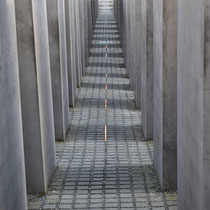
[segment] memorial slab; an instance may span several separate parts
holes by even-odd
[[[210,131],[210,65],[210,44],[209,40],[210,34],[210,8],[210,1],[182,0],[178,0],[178,95],[178,165],[178,196],[179,194],[178,206],[179,210],[184,210],[188,209],[193,210],[205,210],[209,209],[210,203],[209,197],[210,189],[210,179],[209,175],[210,171],[210,145],[209,141]]]
[[[64,0],[47,0],[48,27],[49,41],[50,56],[51,76],[52,85],[53,105],[54,116],[55,136],[55,140],[65,140],[66,134],[68,127],[68,112],[69,104],[67,68],[67,56],[66,37],[65,14],[65,4]]]
[[[154,51],[153,49],[154,54],[153,63],[154,67],[153,82],[153,95],[154,105],[153,116],[154,148],[155,164],[160,181],[161,186],[163,190],[171,190],[177,188],[177,0],[153,0],[154,40]]]
[[[140,16],[139,18],[141,21],[140,27],[137,27],[141,36],[138,38],[140,38],[140,42],[141,44],[139,45],[140,51],[139,56],[140,54],[140,60],[139,58],[140,63],[141,75],[141,94],[142,94],[141,98],[142,126],[144,136],[146,140],[154,138],[153,137],[153,1],[151,0],[143,0],[139,1],[141,3],[140,10]]]
[[[55,144],[54,123],[53,110],[52,91],[50,65],[48,32],[47,17],[46,0],[16,0],[15,5],[17,25],[17,33],[18,53],[20,77],[21,103],[22,109],[23,131],[24,145],[25,159],[26,173],[27,189],[29,194],[45,193],[55,167]]]
[[[17,47],[16,32],[15,11],[14,0],[4,1],[0,0],[0,5],[0,102],[0,149],[0,173],[1,171],[0,180],[0,210],[12,210],[16,209],[25,210],[27,209],[26,186],[25,174],[23,141],[22,124],[20,97],[20,90],[18,66]]]

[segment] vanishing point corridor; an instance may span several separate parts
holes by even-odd
[[[111,210],[145,209],[164,210],[164,209],[173,210],[177,209],[177,195],[173,192],[167,192],[163,193],[160,189],[159,182],[153,162],[153,141],[144,141],[141,125],[141,112],[135,109],[134,94],[130,87],[129,80],[126,73],[119,35],[115,18],[109,1],[101,1],[99,13],[94,30],[92,44],[87,71],[77,97],[76,106],[69,111],[70,125],[66,142],[56,142],[56,148],[57,168],[50,183],[46,196],[29,196],[28,201],[29,209],[88,209],[93,209],[98,210],[102,209]]]

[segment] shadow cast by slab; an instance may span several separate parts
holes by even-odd
[[[88,66],[91,67],[105,67],[108,68],[106,67],[111,68],[125,68],[125,64],[110,63],[106,62],[108,63],[103,63],[99,61],[100,62],[89,62]]]
[[[55,173],[53,177],[60,176],[60,182],[54,182],[52,181],[49,188],[49,192],[55,191],[63,189],[65,195],[65,190],[68,195],[73,195],[77,190],[77,194],[86,195],[90,190],[92,194],[102,194],[102,190],[106,194],[108,193],[117,194],[120,189],[122,194],[131,194],[131,190],[136,193],[161,193],[160,185],[155,168],[153,164],[146,165],[141,165],[141,164],[133,166],[131,163],[130,167],[127,163],[111,163],[106,165],[106,169],[102,166],[97,164],[97,160],[94,166],[93,170],[90,164],[85,167],[85,163],[83,163],[83,168],[81,168],[81,164],[82,160],[78,159],[78,166],[74,164],[68,168],[70,168],[69,173],[64,182],[64,176],[61,175],[66,173],[64,172],[62,167],[58,167],[57,171]],[[100,163],[104,164],[102,157]],[[163,201],[165,199],[163,195],[162,197]],[[148,206],[148,204],[145,205]]]
[[[99,53],[90,53],[90,57],[105,57],[106,54],[107,56],[107,58],[123,58],[123,53],[110,53],[103,52]]]
[[[109,84],[108,82],[108,87],[107,85],[108,90],[122,90],[129,91],[131,89],[130,84]],[[105,83],[101,84],[95,83],[89,83],[83,82],[82,84],[82,88],[86,88],[99,89],[103,89],[101,90],[105,89]]]
[[[108,98],[107,102],[107,106],[108,110],[111,109],[119,109],[132,110],[136,110],[135,104],[133,99],[110,99]],[[76,107],[79,108],[83,107],[83,108],[87,107],[87,108],[91,107],[93,109],[104,109],[105,103],[105,99],[91,98],[78,98],[77,100]]]
[[[92,124],[95,122],[89,122],[88,126],[83,124],[78,125],[72,124],[71,125],[69,130],[70,134],[67,138],[66,142],[77,141],[81,142],[83,144],[85,143],[83,142],[88,140],[89,144],[90,143],[95,141],[104,143],[105,139],[105,128],[104,130],[105,124],[105,119],[101,119],[101,121],[96,125]],[[135,145],[136,142],[149,143],[149,142],[144,141],[144,139],[141,133],[140,134],[141,129],[141,125],[139,124],[133,124],[131,123],[127,125],[120,125],[116,126],[111,122],[107,122],[106,127],[107,125],[107,144],[112,143],[116,141],[118,144],[127,142],[134,143]]]
[[[123,78],[128,79],[128,78],[127,74],[119,74],[115,73],[112,73],[108,74],[108,77],[113,78],[117,78],[122,79]],[[87,75],[85,76],[92,77],[106,77],[106,73],[95,73],[89,72],[85,74]],[[87,83],[85,84],[90,84],[88,83]]]

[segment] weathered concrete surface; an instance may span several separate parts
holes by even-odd
[[[153,115],[154,119],[154,155],[155,165],[159,176],[162,189],[176,189],[177,177],[177,78],[177,8],[177,0],[153,0],[154,28],[154,81],[153,85],[154,113]]]
[[[136,53],[139,54],[140,59],[137,59],[137,61],[141,61],[139,63],[141,71],[141,98],[142,98],[141,102],[142,124],[143,131],[145,139],[152,139],[153,137],[153,0],[140,0],[141,6],[136,9],[139,9],[140,14],[138,18],[141,22],[140,27],[136,27],[139,31],[140,35],[139,40],[140,44],[138,46],[140,49],[140,53]]]
[[[31,1],[27,0],[15,0],[17,27],[18,52],[20,76],[21,98],[23,124],[24,146],[25,156],[26,176],[28,193],[41,193],[45,192],[55,167],[55,143],[54,126],[51,79],[50,64],[49,53],[49,47],[46,4],[46,0],[35,0]]]
[[[0,102],[0,149],[0,210],[12,210],[16,209],[27,210],[25,177],[24,156],[23,143],[22,122],[20,100],[20,95],[19,76],[18,67],[17,50],[15,17],[14,0],[7,1],[1,0],[0,3]]]
[[[68,92],[68,87],[67,64],[67,56],[66,37],[65,14],[65,9],[64,0],[47,0],[48,27],[49,39],[50,58],[51,70],[52,85],[53,101],[54,120],[55,132],[55,140],[65,140],[66,134],[68,127],[68,109],[69,105]]]
[[[210,130],[210,66],[209,66],[210,50],[209,38],[210,34],[209,27],[210,15],[210,1],[182,0],[178,0],[178,83],[178,164],[178,182],[179,204],[179,209],[184,210],[188,209],[193,210],[205,210],[209,209],[210,203],[209,197],[210,189],[210,179],[209,175],[210,171],[210,144],[209,142]]]
[[[75,69],[74,60],[73,60],[74,58],[72,54],[74,51],[74,49],[72,43],[72,38],[71,21],[72,21],[71,16],[71,5],[70,0],[65,0],[65,6],[66,24],[66,36],[67,58],[68,76],[68,83],[69,101],[69,105],[70,107],[74,107],[76,95],[76,79],[75,81],[76,76]]]

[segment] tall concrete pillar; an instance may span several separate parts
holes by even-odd
[[[87,1],[83,1],[84,3],[83,8],[84,16],[83,14],[84,22],[84,33],[87,35],[83,37],[84,41],[84,53],[83,51],[84,55],[83,53],[84,58],[84,62],[87,67],[88,61],[88,54],[87,52],[88,48],[87,50],[88,46],[88,24],[87,26],[88,22],[88,19],[86,18],[88,13],[87,6]]]
[[[70,29],[71,45],[71,54],[72,60],[71,58],[72,63],[72,67],[74,70],[74,80],[76,85],[75,90],[75,96],[77,95],[76,92],[76,87],[78,86],[77,75],[77,65],[76,58],[77,60],[76,53],[77,53],[76,48],[75,26],[75,2],[74,0],[70,0],[70,10],[69,14],[70,22]]]
[[[72,5],[71,0],[65,0],[65,6],[66,24],[66,35],[67,59],[68,77],[68,83],[69,89],[68,87],[69,97],[69,105],[70,107],[74,107],[76,96],[76,74],[75,70],[74,51],[73,38],[72,25],[72,17],[71,19],[72,11]]]
[[[47,0],[48,27],[49,39],[50,58],[51,70],[52,85],[53,101],[54,120],[55,132],[55,140],[65,140],[66,134],[68,127],[69,122],[68,119],[69,97],[68,93],[67,58],[66,36],[65,15],[65,4],[64,0]]]
[[[75,73],[75,77],[76,87],[80,87],[80,75],[78,71],[78,57],[77,38],[77,34],[76,17],[76,1],[74,0],[70,0],[70,14],[69,12],[70,18],[70,27],[71,39],[72,55],[71,53],[72,58],[73,66]]]
[[[84,8],[84,2],[83,0],[79,0],[79,7],[80,23],[80,34],[81,50],[81,57],[82,67],[81,72],[82,70],[82,76],[86,75],[85,74],[86,69],[85,56],[84,51],[85,53],[85,35],[86,37],[85,32],[85,23]]]
[[[141,96],[142,100],[141,102],[142,122],[142,126],[145,139],[152,139],[153,137],[153,0],[141,0],[140,3],[141,3],[140,10],[140,17],[139,17],[141,21],[140,27],[137,27],[141,34],[140,39],[140,59],[137,59],[140,61],[141,77]]]
[[[74,0],[74,19],[75,31],[74,29],[75,35],[75,43],[76,59],[76,71],[77,83],[77,87],[80,87],[82,82],[82,63],[81,52],[81,48],[80,25],[80,21],[79,4],[79,0]]]
[[[130,81],[131,87],[134,91],[135,97],[136,95],[136,91],[135,87],[136,79],[136,49],[136,19],[135,4],[136,0],[130,1],[128,0],[128,7],[129,11],[128,15],[128,21],[129,33],[128,35],[129,43],[128,47],[129,45],[128,52],[129,50],[128,57],[128,64]],[[140,80],[139,82],[141,82]]]
[[[134,91],[135,97],[136,95],[136,85],[135,87],[136,81],[137,83],[136,74],[136,40],[137,42],[136,37],[136,12],[135,8],[136,0],[129,1],[129,3],[129,43],[130,41],[129,46],[129,66],[128,66],[130,73],[130,79],[131,87]],[[138,81],[138,82],[142,82],[140,81]]]
[[[53,112],[52,93],[50,64],[49,51],[48,30],[47,19],[46,0],[16,0],[15,3],[16,8],[17,29],[18,51],[20,78],[21,99],[22,111],[24,146],[25,156],[26,176],[28,193],[45,193],[52,174],[55,168],[55,146],[54,123]]]
[[[154,66],[154,81],[153,85],[154,113],[153,115],[154,119],[154,155],[155,164],[160,180],[161,187],[166,190],[171,189],[176,189],[177,181],[177,0],[153,0],[154,28]]]
[[[130,8],[130,2],[129,0],[125,0],[125,24],[126,36],[125,40],[126,46],[126,54],[125,52],[126,60],[126,68],[128,76],[130,77],[130,65],[131,67],[130,60],[130,19],[129,21],[130,17],[130,11],[129,6]]]
[[[87,46],[86,50],[87,48],[86,56],[88,59],[89,55],[90,49],[92,45],[92,36],[94,28],[93,29],[92,18],[91,2],[91,0],[87,0],[87,7],[85,8],[86,10],[87,15],[86,18],[86,28],[87,34],[86,32],[87,36],[86,37]]]
[[[142,81],[141,80],[141,59],[141,40],[142,42],[141,33],[141,0],[135,0],[135,8],[134,6],[135,14],[135,20],[136,22],[135,27],[135,31],[136,43],[134,43],[133,48],[134,46],[136,56],[135,61],[135,73],[134,77],[135,85],[134,87],[135,91],[135,98],[136,106],[139,110],[141,107],[141,103],[142,99],[141,94],[142,96],[141,85]]]
[[[121,38],[123,45],[122,43],[123,47],[123,51],[124,59],[126,67],[127,67],[127,41],[126,43],[127,36],[127,32],[126,25],[127,27],[126,20],[127,20],[126,15],[126,9],[127,11],[126,4],[127,0],[123,0],[122,2],[123,6],[123,24],[122,28],[123,36],[121,34]],[[128,69],[126,68],[127,73],[128,73]]]
[[[13,0],[8,1],[0,0],[0,102],[0,149],[0,210],[12,210],[17,209],[26,210],[27,208],[26,188],[25,179],[24,153],[23,146],[22,121],[21,113],[20,98],[19,73],[18,70],[17,45],[16,36],[15,9]]]
[[[210,189],[210,133],[210,64],[210,46],[209,42],[210,32],[210,1],[183,0],[178,0],[178,94],[178,164],[178,190],[179,198],[178,205],[180,210],[184,210],[188,209],[195,210],[205,210],[209,209],[210,203],[209,197]]]
[[[86,35],[87,37],[86,30],[86,8],[87,10],[86,5],[86,1],[82,0],[80,0],[81,14],[81,28],[82,26],[81,31],[81,35],[82,51],[82,60],[83,68],[82,75],[84,76],[86,72],[87,61],[86,54]]]

